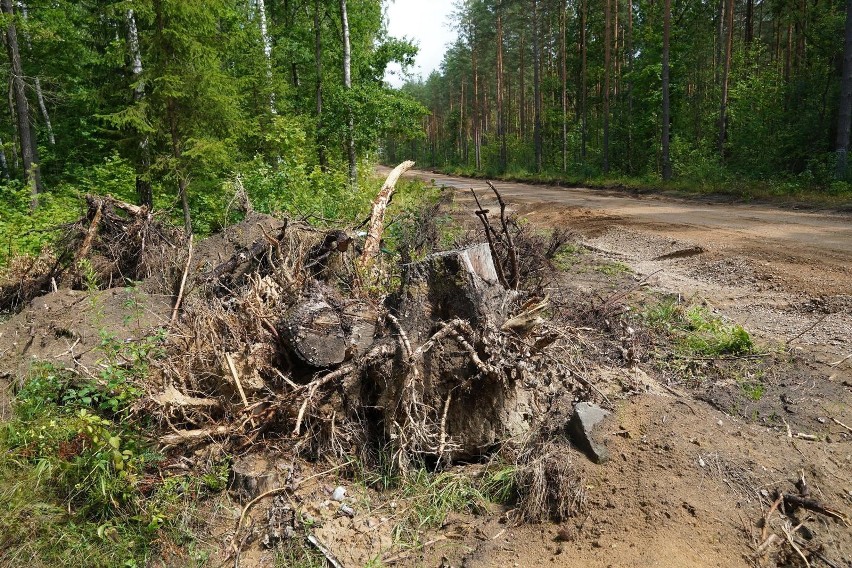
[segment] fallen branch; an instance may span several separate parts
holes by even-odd
[[[244,408],[248,408],[249,404],[233,360],[231,354],[226,352],[225,357],[228,366],[232,377],[234,381],[243,404]],[[255,427],[254,419],[252,417],[250,420],[252,427]]]
[[[852,427],[850,427],[842,422],[834,418],[831,418],[833,422],[842,427],[851,433],[852,433]]]
[[[189,443],[196,442],[207,439],[213,439],[217,437],[222,437],[228,435],[231,431],[227,426],[219,426],[209,428],[181,431],[177,430],[172,434],[168,434],[160,437],[160,442],[165,446],[172,446],[183,443]]]
[[[75,258],[75,265],[85,258],[88,254],[93,242],[102,218],[103,206],[103,201],[98,201],[94,215],[90,224],[83,242]]]
[[[487,218],[488,210],[483,209],[473,188],[471,186],[470,190],[473,195],[477,205],[477,211],[474,212],[483,225],[485,232],[487,241],[492,257],[499,282],[506,288],[510,288],[505,276],[502,265],[499,259],[494,241],[492,237],[492,230]]]
[[[520,282],[520,275],[518,265],[517,253],[512,236],[509,229],[505,214],[506,205],[500,194],[495,187],[490,181],[486,181],[487,185],[492,189],[497,199],[500,206],[500,215],[501,225],[506,239],[511,273],[511,288],[517,289]]]
[[[183,273],[179,290],[172,312],[170,320],[170,325],[174,326],[182,300],[193,254],[193,237],[192,233],[189,237],[188,246],[188,254],[186,264]]]
[[[265,498],[281,493],[285,493],[293,506],[294,510],[297,510],[288,492],[289,487],[279,487],[265,492],[248,502],[243,509],[237,523],[232,540],[233,553],[235,554],[235,566],[239,566],[239,556],[241,548],[238,537],[246,517],[250,509]],[[298,482],[296,486],[302,486],[307,482],[329,474],[341,469],[353,463],[354,459],[349,461],[308,477]]]
[[[783,497],[784,504],[793,508],[800,507],[829,517],[839,521],[846,526],[850,526],[850,521],[843,514],[836,510],[832,509],[813,499],[806,498],[790,494],[782,493],[778,496]]]
[[[402,174],[414,166],[414,161],[405,161],[397,166],[388,176],[383,186],[372,203],[370,221],[363,250],[358,263],[363,267],[379,255],[381,238],[384,228],[384,218],[386,210],[395,190],[396,183]]]
[[[340,563],[327,546],[326,546],[314,535],[309,535],[307,538],[308,542],[314,545],[323,555],[329,563],[335,568],[343,568],[342,564]]]

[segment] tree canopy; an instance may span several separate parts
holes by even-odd
[[[389,149],[429,164],[491,174],[556,174],[589,179],[608,175],[660,180],[669,157],[673,176],[698,183],[773,179],[829,188],[834,184],[839,109],[849,111],[850,95],[838,106],[843,72],[846,1],[795,2],[787,0],[517,0],[466,0],[459,2],[453,19],[460,33],[457,42],[448,49],[440,71],[403,88],[431,111],[421,124],[426,137],[419,143],[392,141]],[[852,41],[849,37],[849,71],[852,75]]]

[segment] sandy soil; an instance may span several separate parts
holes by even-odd
[[[563,227],[577,232],[592,250],[625,264],[661,290],[704,299],[759,336],[785,341],[796,338],[792,345],[815,347],[831,362],[852,353],[852,214],[823,211],[806,211],[761,205],[728,204],[608,191],[501,182],[496,185],[508,202],[513,204],[518,214],[539,226]],[[409,176],[460,190],[457,201],[470,200],[469,187],[488,197],[489,190],[483,181],[412,170]]]
[[[852,214],[784,209],[763,205],[726,204],[614,192],[500,182],[498,188],[517,213],[540,228],[563,227],[574,231],[592,256],[626,265],[656,293],[676,294],[707,305],[744,326],[763,343],[789,352],[772,363],[763,378],[767,390],[761,401],[745,401],[734,381],[706,382],[650,394],[620,396],[605,432],[613,460],[600,467],[578,455],[577,464],[585,476],[589,502],[587,516],[558,526],[549,524],[514,527],[500,522],[498,514],[460,521],[473,536],[442,541],[410,564],[414,566],[459,566],[672,567],[805,566],[800,558],[776,554],[759,561],[754,552],[764,536],[760,527],[772,490],[795,491],[794,484],[803,475],[818,496],[848,515],[852,509],[852,433],[844,427],[852,422],[852,360],[841,361],[852,352]],[[818,552],[810,556],[811,566],[852,567],[852,531],[842,523],[808,514],[806,537],[800,544]],[[414,170],[408,175],[460,190],[455,202],[466,208],[471,186],[484,197],[488,190],[484,182]],[[818,442],[796,438],[799,433],[817,436]]]

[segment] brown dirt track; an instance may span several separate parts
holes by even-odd
[[[695,389],[623,397],[607,428],[607,441],[614,459],[603,467],[578,459],[587,481],[590,513],[561,527],[546,524],[511,528],[493,517],[458,522],[476,525],[469,538],[444,541],[411,566],[711,567],[762,566],[805,566],[796,555],[779,555],[759,561],[754,552],[761,539],[760,521],[768,508],[760,490],[791,489],[802,474],[818,496],[848,515],[852,512],[852,434],[834,421],[852,425],[852,359],[837,363],[852,352],[852,214],[784,209],[768,205],[735,204],[608,191],[501,182],[496,185],[518,214],[538,227],[563,227],[574,231],[589,251],[603,259],[627,265],[655,291],[705,303],[745,327],[761,342],[790,349],[796,362],[776,367],[769,375],[765,398],[748,410],[755,416],[774,415],[778,421],[755,420],[731,408],[731,386],[715,384]],[[852,567],[852,529],[811,513],[807,543],[819,553],[810,557],[812,566]],[[413,170],[409,176],[460,190],[455,200],[467,211],[470,186],[483,196],[489,190],[483,181]],[[798,432],[819,436],[819,442],[795,438]],[[560,528],[572,536],[566,543],[555,539]],[[792,426],[790,438],[780,420]]]

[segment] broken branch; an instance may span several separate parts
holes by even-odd
[[[365,266],[379,255],[381,238],[384,228],[384,218],[386,210],[395,190],[396,183],[402,174],[414,166],[414,161],[405,161],[397,166],[388,176],[385,182],[372,204],[370,220],[363,251],[359,261],[361,267]]]

